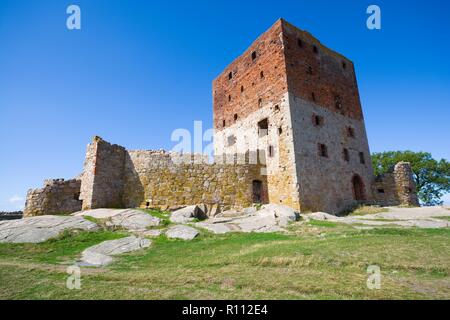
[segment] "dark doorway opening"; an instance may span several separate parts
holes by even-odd
[[[358,175],[354,175],[354,176],[352,179],[353,191],[354,195],[354,199],[358,201],[366,200],[364,188],[364,184],[362,178]]]
[[[252,183],[252,197],[253,203],[262,203],[262,192],[263,190],[262,185],[262,181],[258,180],[254,180]]]

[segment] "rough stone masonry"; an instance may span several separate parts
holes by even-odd
[[[350,60],[326,47],[311,35],[280,19],[222,72],[213,82],[213,92],[215,163],[210,164],[202,155],[180,154],[162,151],[128,150],[121,146],[111,144],[97,137],[88,145],[83,174],[76,181],[53,180],[42,189],[29,190],[24,215],[59,214],[77,211],[81,209],[150,207],[167,208],[204,203],[210,208],[246,207],[254,203],[283,204],[302,211],[322,211],[337,214],[361,203],[385,205],[419,205],[410,165],[402,162],[382,177],[374,177],[354,66]],[[217,159],[232,159],[232,161],[221,161]]]

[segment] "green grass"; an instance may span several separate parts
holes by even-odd
[[[65,286],[67,264],[75,260],[84,248],[107,239],[111,239],[125,235],[107,232],[67,234],[58,239],[39,244],[0,244],[0,299],[273,299],[450,299],[450,229],[380,228],[368,230],[358,230],[346,225],[314,220],[306,223],[295,223],[289,226],[288,234],[231,233],[224,235],[215,235],[205,232],[192,241],[169,240],[164,236],[154,239],[151,248],[131,254],[123,255],[108,267],[103,269],[83,268],[81,276],[82,290],[68,290]],[[380,290],[369,290],[366,286],[367,275],[366,270],[369,265],[377,265],[381,267],[382,281]]]
[[[161,219],[161,222],[159,227],[166,227],[172,224],[169,218],[170,216],[170,212],[162,211],[154,209],[138,209],[148,214],[158,218]]]

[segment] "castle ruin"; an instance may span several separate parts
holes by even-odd
[[[303,212],[320,211],[337,214],[363,203],[385,205],[419,205],[410,165],[406,163],[398,163],[392,171],[380,177],[374,177],[354,66],[350,60],[326,47],[311,35],[280,19],[264,33],[239,57],[232,62],[213,82],[214,140],[215,163],[209,163],[204,155],[180,154],[161,151],[132,151],[109,143],[96,136],[88,146],[83,174],[75,180],[47,180],[43,189],[29,190],[24,215],[31,215],[71,213],[82,209],[152,207],[167,209],[173,207],[204,203],[210,212],[226,208],[250,206],[254,203],[272,203],[286,205]]]

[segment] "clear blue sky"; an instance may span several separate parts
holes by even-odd
[[[45,178],[71,178],[81,173],[86,145],[94,134],[132,149],[172,148],[171,133],[176,128],[192,129],[194,120],[202,120],[205,128],[210,128],[212,121],[211,81],[260,34],[281,17],[316,36],[326,45],[344,54],[355,63],[371,151],[400,150],[429,151],[437,158],[450,159],[450,80],[449,1],[442,0],[412,1],[301,1],[176,1],[60,0],[0,0],[0,210],[13,210],[22,206],[27,189],[41,186]],[[371,4],[380,5],[382,12],[382,31],[371,31],[366,28],[366,7]],[[82,13],[82,30],[70,32],[66,27],[66,8],[71,4],[80,5]]]

